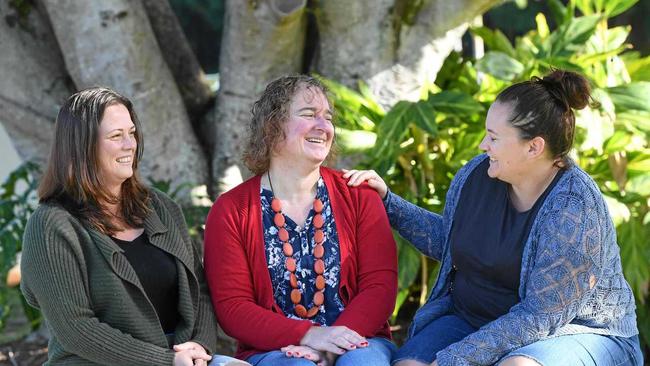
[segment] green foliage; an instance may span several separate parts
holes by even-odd
[[[16,288],[8,288],[5,281],[9,270],[16,264],[17,253],[21,251],[24,231],[29,217],[37,205],[36,193],[37,183],[34,176],[38,174],[38,165],[29,162],[22,165],[14,171],[10,175],[0,188],[0,330],[5,326],[4,322],[11,312],[9,297],[20,291]],[[39,312],[29,306],[23,301],[23,308],[26,315],[31,324],[32,329],[36,329],[40,323],[41,317]]]
[[[573,153],[579,165],[594,178],[604,195],[617,229],[624,271],[636,297],[642,337],[647,345],[650,340],[650,312],[646,304],[650,279],[650,246],[646,240],[650,235],[650,148],[647,141],[650,136],[650,80],[650,57],[642,58],[625,43],[630,30],[629,26],[608,28],[607,19],[632,7],[636,0],[574,0],[565,5],[558,0],[550,0],[548,4],[557,26],[551,31],[543,14],[535,16],[537,27],[512,43],[499,31],[482,27],[471,30],[474,35],[482,38],[488,50],[483,58],[475,61],[453,52],[445,61],[437,77],[434,88],[444,91],[430,93],[420,101],[400,101],[385,113],[378,108],[371,113],[361,106],[376,104],[367,93],[358,93],[331,82],[336,110],[343,110],[338,123],[348,129],[358,128],[360,119],[364,121],[364,133],[376,133],[376,144],[362,147],[369,157],[358,167],[374,169],[385,179],[393,191],[408,200],[432,211],[441,213],[449,183],[458,169],[479,152],[478,145],[484,135],[484,123],[487,108],[506,85],[543,75],[555,67],[580,72],[591,81],[599,105],[577,113],[576,145]],[[406,298],[419,292],[421,301],[436,275],[427,268],[435,266],[428,260],[417,260],[417,256],[401,238],[397,238],[399,254],[399,292],[395,316]],[[576,16],[576,9],[584,15]]]

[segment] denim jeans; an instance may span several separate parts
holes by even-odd
[[[247,364],[243,361],[227,356],[214,354],[213,356],[212,354],[212,360],[209,362],[208,366],[228,366],[232,364],[233,366],[236,365],[238,366]]]
[[[575,334],[562,336],[538,341],[513,351],[503,357],[499,362],[513,356],[521,356],[529,358],[544,366],[582,365],[587,366],[643,366],[643,359],[638,336],[628,338],[590,334]],[[431,322],[406,342],[397,352],[393,360],[393,364],[402,360],[416,360],[427,364],[435,361],[437,352],[458,341],[477,330],[458,315],[450,314],[441,317]]]
[[[377,337],[368,339],[369,345],[363,348],[358,348],[339,356],[335,364],[337,366],[353,366],[357,365],[372,366],[388,366],[396,347],[391,341],[380,337]],[[254,355],[246,360],[254,366],[314,366],[314,362],[303,358],[296,358],[288,357],[282,352],[278,350]]]

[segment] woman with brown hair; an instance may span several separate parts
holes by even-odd
[[[396,248],[381,201],[368,186],[349,188],[340,173],[322,166],[330,154],[334,139],[333,112],[324,87],[318,80],[307,76],[285,76],[270,83],[252,109],[251,133],[244,160],[256,176],[220,196],[213,206],[207,220],[205,236],[205,258],[206,274],[217,316],[225,332],[239,341],[238,357],[258,366],[327,364],[376,366],[389,364],[393,349],[387,321],[393,310],[397,289]]]
[[[40,309],[51,332],[48,365],[206,365],[216,344],[216,322],[204,279],[201,258],[191,241],[180,207],[164,194],[141,183],[136,172],[143,150],[142,132],[131,102],[114,91],[104,88],[90,88],[72,95],[61,108],[56,121],[54,141],[48,165],[39,188],[40,205],[29,220],[25,234],[21,266],[23,277],[21,286],[28,303]],[[219,365],[234,359],[217,355],[212,364]]]

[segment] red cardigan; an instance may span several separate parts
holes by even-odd
[[[308,320],[288,319],[275,302],[271,281],[266,262],[260,196],[261,176],[256,176],[220,196],[211,209],[207,219],[205,233],[205,272],[218,322],[226,333],[238,340],[237,358],[246,359],[254,354],[278,349],[291,344],[298,344],[304,335],[313,324]],[[348,187],[340,172],[322,167],[321,174],[327,187],[335,220],[340,246],[341,271],[340,275],[339,294],[346,307],[333,325],[342,325],[354,330],[364,337],[380,336],[390,338],[390,330],[387,320],[393,311],[397,290],[397,264],[396,247],[384,208],[379,195],[365,184],[358,188]]]

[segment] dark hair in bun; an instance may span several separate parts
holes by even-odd
[[[512,111],[509,122],[520,131],[522,139],[531,139],[538,136],[544,138],[546,145],[559,167],[566,167],[572,163],[568,155],[573,145],[575,130],[575,115],[573,110],[580,110],[589,105],[594,106],[598,103],[593,102],[589,83],[586,78],[578,73],[556,69],[542,78],[532,77],[530,81],[521,82],[508,87],[498,95],[496,101],[510,104]]]

